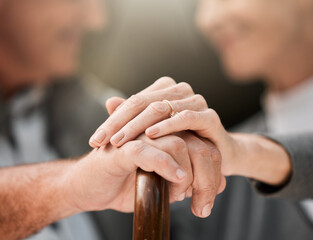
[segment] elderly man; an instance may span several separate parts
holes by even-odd
[[[221,158],[213,144],[195,137],[191,140],[184,139],[190,134],[186,133],[179,136],[167,136],[151,142],[144,134],[120,148],[109,146],[96,149],[83,156],[89,150],[88,139],[94,129],[105,119],[104,108],[86,93],[79,81],[72,79],[77,66],[77,58],[83,33],[88,30],[95,30],[103,28],[105,16],[102,12],[101,1],[95,0],[70,1],[66,0],[29,0],[25,1],[13,0],[0,0],[0,84],[1,88],[0,145],[0,239],[18,239],[32,236],[28,239],[97,239],[102,238],[86,211],[94,211],[106,209],[113,209],[125,212],[132,212],[134,204],[134,194],[135,174],[137,167],[150,171],[154,171],[169,181],[171,201],[182,200],[182,195],[192,182],[193,177],[189,154],[200,157],[202,164],[208,163],[190,146],[184,142],[205,143],[209,151],[216,152],[216,157]],[[190,109],[204,109],[208,107],[202,97],[195,96],[189,84],[176,84],[171,78],[162,78],[143,91],[151,101],[163,100],[165,96],[170,100],[182,101],[182,106],[188,107],[192,103],[198,103]],[[204,207],[205,195],[195,196],[195,206],[201,212]],[[220,193],[225,186],[225,179],[219,174]],[[139,103],[133,98],[127,106],[133,109]],[[202,212],[206,217],[209,212]]]
[[[106,136],[96,140],[91,138],[91,145],[95,147],[106,145],[109,141],[115,146],[122,146],[144,130],[148,136],[153,139],[172,133],[188,129],[195,131],[198,135],[215,143],[222,155],[221,170],[222,175],[240,175],[251,179],[257,191],[263,195],[271,198],[263,198],[252,191],[247,179],[236,177],[230,177],[225,192],[215,202],[213,214],[205,221],[192,221],[186,217],[189,203],[176,204],[175,211],[172,215],[174,228],[181,230],[173,232],[174,239],[230,239],[313,239],[313,206],[312,199],[313,167],[312,148],[313,116],[313,25],[313,0],[264,1],[260,0],[237,0],[231,1],[201,0],[197,20],[202,30],[216,48],[228,74],[238,81],[247,81],[252,78],[260,77],[264,79],[267,86],[267,91],[263,99],[263,111],[241,125],[237,130],[244,132],[258,132],[270,138],[266,138],[251,134],[233,134],[225,131],[217,114],[212,109],[182,111],[180,104],[175,101],[170,102],[177,114],[169,119],[164,115],[157,114],[153,117],[149,109],[145,109],[133,119],[125,117],[112,125],[117,129],[113,132],[107,130],[107,125],[112,119],[116,119],[123,110],[123,106],[116,110],[113,116],[99,128],[95,135],[100,131],[106,131]],[[208,200],[212,210],[216,189],[214,177],[207,167],[207,174],[202,174],[201,180],[209,182],[207,192],[212,193]],[[109,109],[115,109],[120,99],[111,99],[108,103]],[[186,196],[198,193],[189,189]],[[198,168],[194,168],[194,173],[199,176]],[[199,151],[205,152],[200,145]],[[282,144],[287,151],[281,149]],[[195,215],[201,216],[196,210]]]

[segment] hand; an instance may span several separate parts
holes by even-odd
[[[220,119],[216,112],[212,109],[209,109],[205,100],[201,95],[194,95],[192,97],[176,101],[169,101],[176,113],[178,112],[174,118],[168,118],[171,110],[167,102],[154,102],[135,117],[113,136],[112,144],[119,147],[131,140],[132,140],[139,134],[146,130],[147,137],[155,138],[186,130],[193,130],[200,136],[209,140],[214,143],[223,154],[222,174],[228,176],[235,173],[234,167],[238,165],[237,155],[239,159],[243,157],[236,151],[238,148],[237,143],[226,131],[221,123]],[[122,103],[126,101],[121,98],[113,98],[108,100],[106,106],[108,110],[109,114],[111,114],[115,111],[116,122],[122,122],[116,116],[119,116]],[[118,143],[114,143],[114,137],[120,135],[121,134],[125,137]],[[159,121],[161,125],[163,132],[153,134],[158,125]],[[153,85],[143,91],[151,92],[155,85]],[[154,84],[159,85],[164,81],[168,81],[168,79],[163,80],[161,79]],[[163,114],[157,111],[151,109],[164,109]],[[107,120],[97,131],[108,124]],[[191,105],[196,105],[193,110],[189,110],[192,108]],[[174,120],[176,122],[171,125]]]
[[[129,140],[134,139],[139,135],[144,132],[146,128],[169,117],[171,110],[170,106],[166,102],[162,102],[162,100],[171,100],[171,102],[176,111],[182,111],[186,109],[197,111],[200,110],[207,109],[207,104],[203,97],[199,95],[195,95],[189,84],[185,83],[176,84],[174,80],[167,77],[165,77],[160,79],[148,88],[126,100],[119,98],[115,98],[109,99],[106,105],[109,113],[112,114],[96,131],[90,139],[90,145],[92,148],[103,146],[111,142],[112,145],[119,147]]]
[[[216,195],[220,193],[225,189],[226,183],[225,177],[221,173],[221,155],[216,146],[209,141],[195,136],[192,132],[182,132],[177,134],[178,137],[172,136],[166,136],[166,139],[159,139],[151,140],[144,135],[140,135],[140,139],[153,146],[160,148],[164,151],[168,152],[172,151],[171,155],[176,157],[174,159],[184,159],[185,166],[189,166],[186,161],[190,162],[192,166],[192,173],[188,168],[188,176],[193,176],[193,179],[187,178],[185,182],[178,184],[170,184],[170,193],[178,193],[170,198],[172,202],[176,200],[182,200],[186,197],[192,197],[191,205],[191,209],[194,214],[199,217],[205,217],[209,216],[213,207]],[[171,186],[180,185],[184,185],[178,189],[185,190],[183,191],[175,191]],[[173,149],[172,145],[175,143],[177,149]]]
[[[193,167],[194,173],[196,174],[193,183],[186,192],[176,196],[176,200],[182,200],[184,196],[193,196],[191,208],[195,215],[201,217],[206,217],[209,215],[214,203],[215,196],[224,190],[226,183],[225,177],[220,174],[221,155],[214,144],[206,140],[201,140],[191,134],[184,133],[182,137],[185,141],[193,166],[200,166],[196,168]],[[130,123],[127,123],[117,135],[121,132],[125,132],[123,141],[119,142],[116,146],[121,146],[134,138],[148,127],[157,122],[167,118],[172,110],[166,102],[155,102],[138,114]],[[203,97],[199,95],[196,95],[186,99],[175,101],[170,101],[175,110],[179,109],[183,110],[188,109],[200,110],[207,109],[207,105]],[[120,106],[125,100],[121,98],[112,98],[107,102],[106,106],[110,114],[114,113],[117,126],[118,124],[121,106]],[[169,80],[165,78],[158,81],[153,85],[147,89],[143,91],[148,93],[156,87],[163,87],[160,85]],[[97,131],[104,127],[107,123],[106,121]],[[155,111],[152,109],[158,109],[163,111]],[[153,141],[148,143],[154,145]],[[191,135],[188,137],[183,137],[183,136]],[[114,140],[110,142],[114,144]],[[164,144],[165,148],[168,145]]]
[[[164,178],[169,182],[170,200],[171,202],[183,200],[186,196],[192,196],[192,210],[194,214],[200,217],[206,217],[210,214],[213,204],[216,195],[224,190],[226,182],[224,177],[220,173],[220,168],[221,158],[219,152],[213,144],[203,141],[189,133],[180,133],[180,136],[166,136],[153,140],[150,139],[143,134],[137,140],[128,142],[118,149],[110,145],[95,149],[74,165],[66,175],[64,196],[73,205],[81,211],[90,211],[106,209],[113,209],[125,212],[130,212],[134,210],[135,178],[137,167],[149,172],[155,172]],[[195,179],[193,174],[196,174]]]
[[[196,111],[186,110],[177,113],[174,117],[166,119],[157,123],[153,126],[147,128],[145,132],[147,136],[153,139],[166,135],[186,130],[191,130],[195,132],[198,136],[208,139],[215,144],[221,153],[223,161],[222,166],[222,173],[227,176],[232,174],[233,167],[234,163],[237,159],[236,155],[237,151],[236,141],[227,133],[222,124],[219,117],[216,112],[212,109],[206,109],[202,111]]]
[[[224,128],[217,113],[212,109],[208,109],[203,111],[194,111],[186,110],[178,113],[173,117],[158,123],[146,130],[146,135],[152,138],[157,138],[169,134],[186,130],[194,130],[198,135],[211,141],[215,144],[221,153],[222,157],[222,164],[221,166],[222,174],[227,176],[232,175],[239,175],[255,179],[273,185],[282,185],[289,177],[292,169],[290,159],[288,154],[284,148],[275,142],[264,137],[252,134],[232,134],[227,132]]]
[[[129,142],[117,149],[111,145],[95,149],[74,165],[67,173],[65,179],[65,186],[64,194],[72,206],[76,206],[80,211],[89,211],[106,209],[110,208],[125,212],[133,211],[134,203],[135,181],[136,170],[139,167],[144,170],[150,172],[154,171],[171,183],[170,188],[170,195],[172,201],[183,199],[181,194],[186,192],[193,179],[189,157],[187,148],[182,139],[175,136],[166,136],[153,141],[142,135],[141,139]],[[154,142],[152,146],[143,141],[144,138],[150,142]]]

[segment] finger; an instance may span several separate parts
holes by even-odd
[[[194,94],[191,87],[186,83],[180,83],[176,85],[165,89],[147,93],[135,95],[130,98],[124,102],[120,108],[116,111],[99,127],[95,133],[91,138],[89,143],[93,147],[99,147],[105,145],[110,141],[111,137],[131,120],[144,110],[147,106],[153,102],[159,101],[164,99],[173,100],[182,99],[190,96]]]
[[[107,110],[110,115],[124,102],[127,101],[123,98],[119,97],[112,97],[107,100],[105,105]]]
[[[223,192],[225,190],[226,186],[226,180],[225,176],[221,174],[221,181],[217,194],[219,194]],[[192,197],[192,186],[190,186],[186,192],[186,197],[189,198],[187,197]]]
[[[155,172],[162,177],[167,180],[174,183],[179,183],[183,181],[187,174],[183,168],[167,153],[156,148],[139,140],[129,142],[122,147],[123,155],[117,159],[117,163],[121,169],[123,169],[129,172],[135,170],[136,166],[148,172]]]
[[[214,201],[218,191],[221,181],[221,156],[215,145],[207,141],[202,140],[191,134],[189,134],[184,138],[188,147],[190,157],[192,165],[193,171],[194,180],[192,185],[193,189],[192,194],[191,208],[193,212],[196,216],[204,218],[209,216],[213,207]]]
[[[162,77],[153,83],[153,84],[139,93],[142,93],[140,94],[154,91],[173,86],[176,84],[175,80],[169,77]],[[109,99],[108,99],[106,103],[106,108],[110,116],[111,115],[112,115],[114,111],[118,110],[123,104],[125,101],[125,99],[118,97],[114,97]],[[99,147],[98,141],[94,141],[96,140],[91,138],[89,142],[90,146],[94,148]],[[104,137],[105,134],[106,133],[98,129],[97,131],[99,136],[99,141],[101,141],[101,138]]]
[[[151,85],[145,89],[140,92],[141,93],[151,92],[154,91],[170,87],[175,85],[176,83],[177,82],[173,79],[169,77],[162,77],[156,81]]]
[[[175,85],[176,84],[175,80],[169,77],[162,77],[156,81],[151,85],[145,89],[140,92],[141,93],[145,93],[154,91],[170,87]],[[110,115],[116,110],[117,110],[120,105],[124,102],[125,102],[125,99],[118,97],[113,97],[109,99],[108,99],[106,103],[106,107]]]
[[[173,133],[182,131],[187,130],[192,130],[196,131],[198,135],[208,138],[216,133],[216,131],[223,130],[223,127],[217,114],[213,109],[208,109],[204,111],[197,111],[185,110],[176,114],[174,117],[170,118],[158,123],[153,126],[149,127],[146,131],[146,135],[152,138],[155,138]]]
[[[150,145],[162,150],[162,151],[166,152],[171,155],[171,156],[187,174],[184,180],[179,183],[171,184],[169,185],[170,193],[170,199],[177,201],[181,201],[185,199],[187,190],[192,183],[193,179],[191,164],[186,144],[183,139],[177,136],[171,135],[172,136],[167,136],[153,140],[146,137],[145,141]]]
[[[153,102],[143,111],[132,120],[129,122],[110,139],[111,144],[118,147],[122,145],[126,142],[135,139],[138,135],[142,133],[149,127],[163,120],[168,119],[172,110],[171,105],[174,110],[179,112],[187,109],[196,111],[201,110],[207,109],[207,104],[204,98],[200,95],[193,95],[193,96],[180,100],[172,101],[170,102],[171,106],[166,102]]]

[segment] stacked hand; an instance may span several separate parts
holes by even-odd
[[[244,134],[230,134],[224,128],[217,113],[208,107],[203,97],[199,95],[195,95],[191,87],[185,83],[176,84],[174,80],[167,78],[161,78],[148,88],[127,100],[115,97],[108,100],[106,106],[111,115],[96,131],[90,139],[90,145],[95,148],[85,159],[78,161],[70,177],[72,196],[77,196],[76,201],[72,202],[81,210],[94,210],[110,208],[122,211],[133,211],[135,171],[138,167],[146,171],[155,172],[170,182],[170,198],[171,202],[182,200],[186,197],[192,197],[191,209],[196,216],[203,217],[210,215],[216,195],[224,190],[226,183],[225,176],[232,175],[240,175],[256,179],[274,185],[279,185],[287,179],[291,171],[289,156],[281,146],[263,137]],[[173,117],[169,117],[173,110],[177,112]],[[87,193],[80,189],[90,189]],[[82,187],[78,188],[77,181]]]
[[[208,111],[207,103],[201,95],[195,95],[191,87],[185,83],[176,84],[175,81],[169,78],[161,78],[148,88],[126,100],[119,98],[113,98],[109,100],[106,105],[108,111],[111,115],[97,130],[90,140],[90,145],[95,148],[100,148],[97,151],[108,148],[134,154],[118,158],[122,163],[116,163],[116,165],[122,166],[132,174],[123,180],[125,184],[119,182],[116,178],[112,178],[112,184],[118,185],[128,192],[119,191],[117,187],[113,187],[124,197],[119,199],[128,199],[122,204],[114,201],[113,208],[121,210],[132,210],[131,204],[126,208],[122,209],[118,206],[124,206],[128,204],[129,199],[133,199],[134,168],[139,167],[147,171],[154,171],[166,179],[170,182],[170,201],[181,201],[186,197],[192,196],[192,210],[194,214],[200,217],[207,217],[210,213],[213,206],[216,195],[224,190],[226,183],[225,177],[221,173],[221,168],[222,156],[214,144],[210,141],[192,132],[180,131],[170,131],[176,135],[165,134],[153,140],[147,137],[144,133],[146,129],[155,124],[168,119],[172,110],[171,105],[176,112],[192,111],[197,112]],[[185,176],[180,179],[176,177],[177,173],[181,176]],[[165,99],[170,101],[170,106],[167,102],[161,101]],[[111,175],[117,174],[113,168]],[[131,168],[125,167],[130,164],[133,164]],[[138,145],[134,146],[134,144],[140,144],[138,152]],[[119,173],[119,177],[122,175],[126,173]],[[169,160],[164,160],[166,155]]]

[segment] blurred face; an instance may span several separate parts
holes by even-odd
[[[313,16],[312,0],[201,0],[197,15],[197,23],[203,32],[217,49],[219,53],[224,66],[229,75],[237,79],[248,79],[254,77],[261,77],[266,76],[268,70],[272,68],[279,61],[286,56],[286,52],[294,48],[301,43],[304,33],[306,24],[303,23]]]
[[[53,77],[73,74],[76,68],[78,56],[83,34],[87,30],[95,30],[103,27],[104,19],[103,12],[103,7],[100,0],[1,0],[0,9],[0,50],[2,53],[6,52],[7,56],[11,58],[11,64],[16,64],[18,69],[24,69],[35,72],[44,77]]]

